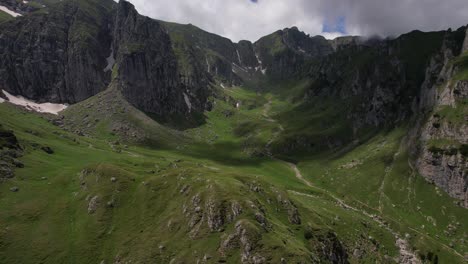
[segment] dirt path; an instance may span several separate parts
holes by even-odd
[[[273,134],[271,138],[265,146],[267,153],[271,158],[286,164],[294,171],[296,178],[303,182],[306,185],[312,188],[319,190],[324,193],[325,193],[338,203],[343,208],[357,212],[369,218],[380,226],[384,228],[395,237],[395,244],[399,250],[399,256],[398,263],[407,264],[420,264],[421,262],[414,252],[412,250],[410,245],[407,240],[394,230],[379,217],[370,214],[364,210],[353,207],[349,205],[339,198],[327,190],[315,186],[302,175],[296,164],[281,160],[274,157],[271,152],[270,146],[284,129],[284,127],[280,124],[278,124],[279,130]],[[270,97],[268,101],[265,105],[262,113],[266,121],[276,123],[278,121],[273,119],[269,116],[272,102]],[[392,171],[393,164],[386,170],[386,174],[384,177],[381,187],[383,191],[386,175]],[[380,210],[384,207],[379,205]],[[296,191],[290,191],[298,194]],[[394,158],[394,159],[399,155],[398,154]]]
[[[360,209],[354,207],[349,205],[339,198],[334,195],[330,192],[324,189],[315,186],[310,182],[304,178],[300,171],[295,164],[285,162],[290,166],[295,173],[297,178],[303,182],[308,186],[319,190],[327,194],[339,204],[343,208],[357,212],[369,218],[380,226],[386,229],[390,233],[394,236],[395,240],[395,244],[399,250],[399,258],[398,263],[411,264],[417,264],[422,263],[412,250],[410,245],[408,241],[397,232],[393,229],[379,217],[368,213],[367,211]]]
[[[384,205],[384,199],[389,199],[385,194],[385,183],[388,177],[392,171],[395,163],[400,153],[400,150],[398,150],[394,155],[392,158],[392,161],[390,165],[385,168],[385,171],[381,184],[379,188],[379,206],[378,210],[381,214],[383,213]]]

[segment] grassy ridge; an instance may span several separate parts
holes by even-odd
[[[17,170],[15,178],[0,184],[0,225],[8,228],[0,230],[0,263],[32,263],[38,260],[47,263],[92,263],[103,260],[111,262],[117,259],[144,262],[185,262],[209,256],[212,261],[240,262],[242,248],[224,248],[220,245],[236,232],[238,224],[243,227],[254,247],[252,254],[261,254],[276,263],[286,256],[288,261],[328,261],[319,248],[331,246],[335,236],[347,251],[350,263],[390,262],[399,255],[394,235],[369,215],[378,215],[402,236],[408,235],[408,239],[421,258],[436,257],[443,263],[461,263],[460,253],[468,250],[465,243],[457,243],[450,248],[453,241],[461,241],[467,228],[462,220],[467,218],[466,210],[454,206],[451,199],[413,173],[407,162],[406,150],[399,145],[407,129],[402,128],[370,138],[365,144],[348,150],[300,159],[299,168],[314,187],[309,187],[296,177],[288,164],[268,157],[265,148],[272,138],[279,137],[295,124],[299,125],[300,116],[319,115],[315,112],[296,111],[295,116],[280,118],[296,107],[293,101],[286,101],[276,93],[261,94],[239,87],[220,91],[229,99],[215,99],[214,111],[205,113],[207,122],[196,128],[186,130],[183,135],[175,134],[142,116],[140,112],[125,104],[112,89],[69,108],[64,114],[67,130],[86,127],[80,120],[91,120],[92,125],[84,132],[87,136],[79,136],[51,124],[47,119],[6,104],[0,104],[3,127],[14,131],[26,151],[22,161],[27,167]],[[221,231],[212,231],[204,220],[195,228],[188,225],[196,213],[192,202],[198,194],[203,212],[209,212],[207,204],[212,203],[216,211],[231,207],[234,200],[242,206],[242,212],[232,223],[226,220]],[[112,122],[125,122],[160,140],[158,144],[136,143],[129,139],[116,143],[120,136],[113,131]],[[290,224],[288,210],[281,201],[290,200],[299,212],[301,224]],[[338,197],[361,211],[347,210],[333,198]],[[266,218],[267,228],[255,219],[260,211]],[[42,146],[52,147],[54,154],[48,154],[41,150]],[[455,232],[445,233],[449,224],[457,227]],[[21,188],[17,194],[9,191],[13,185]],[[299,84],[295,89],[300,92],[306,84]],[[318,125],[325,117],[317,116]],[[321,130],[324,135],[332,130]],[[281,124],[285,131],[278,129]]]

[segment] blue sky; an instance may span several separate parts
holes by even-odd
[[[344,16],[337,16],[339,17],[331,18],[326,18],[323,23],[322,28],[322,32],[325,33],[333,33],[335,32],[343,34],[347,34],[346,27],[346,17]]]

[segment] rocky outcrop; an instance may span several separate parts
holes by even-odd
[[[20,168],[24,167],[23,163],[17,159],[22,156],[22,150],[16,137],[12,131],[6,130],[0,125],[0,181],[14,177],[14,171],[16,168]]]
[[[467,27],[465,35],[465,37],[462,49],[462,53],[465,52],[467,52],[468,50],[468,27]]]
[[[310,75],[314,82],[306,96],[310,100],[317,98],[337,97],[344,101],[350,98],[357,98],[355,102],[350,102],[347,117],[352,123],[354,132],[366,126],[376,127],[390,125],[413,116],[412,103],[420,95],[420,88],[424,80],[425,69],[430,57],[438,52],[442,46],[443,32],[431,33],[424,33],[416,31],[402,36],[394,40],[387,40],[368,45],[352,46],[345,50],[341,50],[312,66]],[[418,59],[407,56],[411,46],[416,44],[427,45],[428,49],[420,53]],[[433,39],[430,44],[424,42],[427,37]]]
[[[112,47],[115,54],[119,88],[124,96],[129,102],[142,111],[161,115],[179,113],[188,113],[194,105],[183,102],[185,89],[179,78],[176,58],[172,50],[169,37],[158,22],[138,14],[133,5],[125,1],[120,1],[115,16],[113,28],[113,40]]]
[[[445,191],[451,196],[460,200],[462,206],[468,207],[468,179],[466,173],[468,166],[468,162],[467,158],[468,154],[467,148],[468,144],[468,126],[466,122],[456,123],[452,120],[447,120],[447,118],[437,112],[442,107],[450,107],[450,111],[458,111],[463,114],[464,110],[459,109],[467,106],[457,104],[461,99],[467,100],[468,86],[465,86],[465,81],[460,81],[452,86],[447,84],[440,93],[442,94],[453,93],[445,90],[458,91],[457,96],[453,98],[453,102],[447,102],[446,98],[440,96],[437,104],[436,109],[436,113],[431,116],[422,131],[422,147],[421,152],[416,164],[420,174],[433,183]],[[467,120],[465,115],[462,120]]]
[[[440,150],[428,148],[424,150],[419,160],[418,166],[420,174],[422,175],[439,187],[447,192],[449,195],[462,201],[461,205],[468,208],[468,184],[466,172],[468,165],[467,156],[457,151],[440,149]]]
[[[345,247],[343,245],[339,240],[335,233],[329,231],[315,230],[311,230],[309,226],[305,238],[309,241],[311,249],[316,252],[321,260],[325,260],[331,263],[341,264],[345,264],[349,263],[348,258],[348,254]]]
[[[106,89],[112,78],[118,77],[119,88],[126,99],[140,110],[162,116],[174,114],[186,115],[192,112],[205,110],[209,89],[209,79],[200,71],[188,76],[179,71],[179,62],[175,56],[169,36],[158,21],[139,15],[130,3],[122,1],[117,5],[112,1],[83,0],[85,1],[67,1],[49,6],[48,11],[19,18],[0,25],[0,86],[11,94],[18,95],[40,102],[69,103],[73,104],[84,100]]]
[[[255,49],[254,45],[251,41],[242,40],[236,44],[236,51],[239,65],[250,70],[254,69],[259,66],[259,62],[256,57],[254,49]]]
[[[220,253],[223,257],[230,250],[236,249],[240,249],[241,259],[242,263],[266,263],[265,258],[258,254],[254,254],[255,249],[256,251],[257,244],[261,237],[256,227],[249,222],[244,220],[240,220],[235,225],[235,231],[222,241],[219,250]]]
[[[301,223],[301,219],[297,208],[294,204],[293,202],[286,198],[285,198],[280,194],[278,194],[277,199],[277,200],[281,207],[287,211],[288,219],[291,224],[300,225]]]
[[[101,201],[100,197],[96,195],[91,198],[90,199],[88,205],[88,209],[87,207],[88,214],[92,214],[95,213],[99,206]]]
[[[300,31],[295,27],[277,31],[260,39],[254,44],[259,63],[263,71],[271,78],[278,79],[282,79],[298,75],[304,72],[304,64],[306,61],[325,57],[333,52],[333,48],[327,40],[321,36],[311,37]]]
[[[203,230],[210,232],[223,232],[227,224],[234,222],[243,211],[241,204],[235,200],[229,201],[222,199],[218,199],[212,196],[208,198],[203,202],[202,194],[196,194],[190,198],[190,199],[183,207],[183,213],[187,220],[187,226],[189,230],[189,236],[194,239],[198,237]]]
[[[430,67],[431,71],[427,70],[425,83],[420,108],[431,112],[421,130],[420,147],[416,163],[419,173],[429,181],[448,193],[452,197],[459,199],[462,206],[468,207],[468,182],[466,171],[468,164],[467,158],[468,130],[465,102],[468,97],[468,81],[462,80],[457,80],[453,78],[460,69],[454,66],[453,62],[458,54],[461,45],[453,35],[456,33],[446,35],[441,53],[433,58],[431,65],[438,63],[439,67]]]

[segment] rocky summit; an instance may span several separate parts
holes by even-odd
[[[394,38],[344,37],[328,40],[321,36],[309,36],[296,27],[281,29],[254,42],[243,40],[237,43],[194,26],[163,21],[140,15],[131,3],[121,0],[40,0],[20,1],[0,0],[0,20],[0,263],[406,263],[466,263],[468,259],[468,26],[432,32],[412,31]]]

